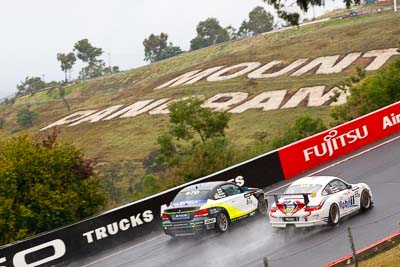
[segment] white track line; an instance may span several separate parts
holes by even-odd
[[[119,251],[115,253],[102,258],[87,264],[80,267],[85,267],[90,266],[94,264],[98,263],[102,261],[113,257],[127,251],[143,245],[147,243],[151,242],[159,238],[165,236],[163,235],[159,235],[153,238],[140,243],[136,244],[133,246],[127,248],[123,250]]]
[[[342,160],[330,165],[308,175],[310,176],[314,175],[327,169],[331,168],[344,162],[364,154],[370,151],[380,147],[395,140],[400,138],[400,136],[398,136],[379,144],[375,146],[360,152],[352,156],[346,158]],[[88,264],[81,266],[84,267],[90,266],[92,265],[120,254],[127,251],[143,245],[147,243],[151,242],[159,238],[165,236],[163,235],[159,235],[153,238],[137,244],[131,247],[129,247],[125,249],[92,262]],[[290,182],[286,184],[269,191],[264,193],[270,193],[279,189],[285,187],[289,185],[294,182]]]
[[[400,136],[398,136],[384,142],[374,146],[368,149],[362,151],[352,156],[346,158],[333,164],[327,166],[314,172],[307,175],[308,176],[312,176],[323,171],[338,165],[344,162],[354,158],[362,155],[370,151],[380,147],[389,143],[395,140],[400,138]],[[285,187],[289,185],[295,181],[293,181],[278,187],[272,190],[265,192],[266,194],[273,192],[277,190]]]

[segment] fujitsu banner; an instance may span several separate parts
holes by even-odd
[[[376,111],[359,118],[323,132],[284,147],[278,150],[285,179],[288,179],[298,174],[351,152],[397,132],[400,130],[400,101],[389,106]]]

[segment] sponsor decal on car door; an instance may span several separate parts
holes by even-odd
[[[341,191],[341,195],[339,203],[339,207],[341,210],[342,216],[346,215],[350,213],[351,213],[357,209],[359,204],[356,203],[356,196],[355,192],[354,192],[349,189],[344,189],[346,190]]]
[[[231,207],[229,211],[231,219],[234,219],[246,215],[256,209],[257,205],[257,200],[254,196],[247,193],[243,193],[238,186],[230,184],[224,185],[222,187],[227,196],[224,200],[225,203]]]

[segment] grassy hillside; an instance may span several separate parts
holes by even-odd
[[[174,98],[199,94],[209,97],[222,92],[246,92],[253,95],[260,92],[283,89],[294,90],[305,86],[322,85],[332,86],[354,73],[355,67],[350,67],[340,74],[318,75],[309,74],[297,77],[286,76],[268,79],[251,80],[244,76],[234,79],[218,82],[200,81],[192,85],[185,85],[157,90],[152,89],[188,71],[223,65],[230,66],[236,63],[255,61],[267,63],[273,60],[282,60],[289,62],[302,58],[312,58],[337,54],[344,55],[348,53],[395,47],[400,39],[400,24],[400,13],[382,12],[382,13],[330,21],[266,35],[260,35],[248,39],[227,43],[188,53],[156,63],[110,76],[98,78],[70,86],[66,89],[67,99],[71,106],[71,112],[67,111],[56,90],[18,98],[14,105],[0,105],[0,117],[5,119],[4,127],[0,131],[0,139],[20,131],[20,127],[15,123],[16,114],[19,109],[28,105],[33,110],[39,114],[36,124],[30,131],[34,133],[39,129],[75,111],[91,109],[100,109],[119,104],[131,104],[140,100],[168,97]],[[102,171],[113,163],[122,178],[112,181],[121,192],[120,202],[132,201],[132,192],[143,176],[142,161],[149,153],[157,148],[156,139],[168,122],[168,116],[143,114],[135,118],[118,119],[95,123],[84,123],[74,127],[59,126],[62,138],[77,145],[90,157],[95,158],[100,162],[99,170]],[[270,138],[277,136],[301,114],[309,114],[323,119],[329,125],[328,106],[312,108],[302,107],[265,112],[257,110],[249,110],[243,113],[232,115],[227,138],[236,146],[248,151],[245,156],[249,157],[259,152],[254,149],[255,139],[253,135],[257,132],[266,132]],[[268,145],[262,147],[265,151],[269,149]]]

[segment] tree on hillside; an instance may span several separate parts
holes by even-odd
[[[156,62],[160,60],[175,56],[183,52],[180,47],[174,45],[170,42],[169,44],[167,41],[169,36],[165,33],[160,33],[160,35],[156,35],[152,34],[146,39],[143,42],[145,53],[145,61]]]
[[[161,52],[159,59],[161,60],[169,58],[180,54],[184,52],[179,46],[175,46],[170,42],[166,48]]]
[[[259,6],[253,9],[249,14],[249,19],[248,21],[244,20],[241,25],[238,32],[239,36],[243,37],[247,36],[251,36],[262,33],[270,31],[273,29],[273,16],[269,13],[263,8],[263,7]]]
[[[104,53],[103,52],[102,48],[98,48],[93,46],[89,43],[88,39],[82,39],[75,43],[74,47],[74,51],[78,52],[77,53],[77,57],[84,62],[89,64],[93,63],[97,61],[99,56],[100,56]]]
[[[160,192],[161,188],[159,184],[159,178],[153,174],[146,174],[143,178],[141,182],[137,187],[133,194],[134,199],[141,199],[154,194]]]
[[[230,117],[227,112],[213,111],[211,109],[202,107],[203,101],[192,97],[191,99],[179,101],[174,103],[169,106],[170,114],[170,119],[168,131],[164,133],[158,138],[159,150],[159,154],[158,159],[166,166],[175,171],[172,176],[176,175],[182,177],[184,181],[188,181],[221,169],[232,164],[234,160],[234,156],[228,145],[225,134]]]
[[[37,113],[34,112],[27,108],[22,108],[24,109],[20,109],[17,114],[17,122],[20,126],[24,128],[28,128],[32,127],[37,117]]]
[[[57,60],[60,62],[62,71],[64,71],[65,75],[65,81],[67,84],[68,80],[68,72],[72,70],[73,65],[75,64],[76,60],[75,54],[72,52],[71,52],[67,54],[61,53],[57,53]]]
[[[102,181],[105,186],[105,190],[107,194],[108,198],[110,204],[117,204],[122,202],[125,192],[123,190],[127,188],[121,188],[120,182],[128,178],[133,178],[135,169],[135,164],[133,160],[126,160],[128,161],[105,162],[98,168],[99,172],[99,177]]]
[[[93,78],[101,76],[104,74],[105,64],[106,63],[102,60],[95,60],[90,63],[87,66],[83,67],[79,73],[80,78],[84,80],[89,78]]]
[[[350,94],[347,98],[347,102],[341,105],[332,107],[330,113],[334,120],[336,125],[353,119],[371,112],[395,102],[400,101],[400,60],[398,59],[385,66],[377,72],[366,77],[365,71],[359,70],[356,76],[351,77],[343,83],[345,86],[338,87],[342,90],[341,94],[348,90]]]
[[[285,130],[284,134],[272,140],[272,147],[275,149],[294,142],[301,139],[326,130],[326,126],[322,123],[324,122],[319,118],[313,118],[307,115],[303,115],[298,117],[293,125]]]
[[[116,66],[111,67],[110,65],[108,70],[105,66],[105,62],[101,59],[97,58],[103,54],[102,48],[95,47],[89,43],[88,39],[82,39],[75,43],[74,47],[74,51],[76,51],[78,59],[82,60],[83,62],[87,63],[87,66],[83,67],[81,71],[80,70],[80,75],[81,79],[93,78],[96,77],[101,76],[105,74],[109,74],[114,73],[119,71],[119,68]]]
[[[265,2],[272,6],[277,10],[278,16],[286,21],[291,25],[299,25],[299,21],[300,15],[296,12],[292,12],[292,13],[285,10],[287,4],[287,0],[263,0],[263,2]],[[324,0],[297,0],[296,3],[297,5],[302,11],[307,12],[310,6],[322,6],[326,3],[325,2]],[[343,0],[344,4],[345,3],[347,8],[350,8],[352,4],[353,5],[360,5],[361,1],[359,0]],[[292,3],[289,4],[292,5]]]
[[[46,83],[39,77],[31,77],[27,76],[24,81],[20,81],[22,82],[18,85],[17,86],[18,94],[20,95],[29,93],[32,94],[39,90],[44,88],[46,87]]]
[[[0,246],[15,241],[46,231],[78,221],[93,215],[101,209],[106,200],[100,184],[93,171],[93,161],[85,158],[80,150],[70,144],[57,142],[57,134],[53,132],[38,138],[22,135],[0,140]]]
[[[170,105],[169,108],[170,112],[170,126],[169,124],[170,133],[178,139],[188,140],[193,139],[195,134],[200,139],[202,143],[211,138],[220,137],[225,137],[225,130],[228,126],[230,115],[226,112],[218,112],[201,106],[203,102],[201,99],[193,98],[192,99],[179,101]]]
[[[230,37],[227,29],[221,27],[218,20],[214,18],[209,18],[204,21],[199,22],[196,29],[198,35],[193,39],[191,41],[191,46],[190,50],[195,50],[219,43],[229,41]]]
[[[230,40],[235,40],[239,38],[238,32],[237,29],[230,25],[229,26],[225,28],[228,33],[229,39]]]
[[[65,93],[65,88],[66,87],[62,86],[58,88],[59,92],[59,96],[62,100],[64,104],[67,109],[67,111],[70,111],[70,106],[66,98],[65,99],[66,91]]]
[[[114,74],[119,72],[120,70],[119,71],[119,66],[111,66],[104,68],[104,74]]]
[[[159,151],[157,150],[153,150],[143,159],[142,163],[145,170],[145,173],[148,174],[154,173],[161,172],[165,171],[165,166],[158,161],[157,159],[159,155]]]
[[[13,97],[9,99],[7,97],[2,104],[4,103],[6,105],[13,105],[15,102],[15,97]]]

